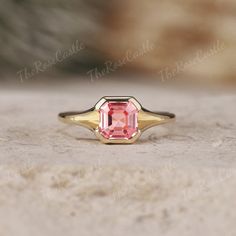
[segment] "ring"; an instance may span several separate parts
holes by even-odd
[[[175,120],[175,115],[171,113],[165,112],[152,112],[142,107],[140,103],[133,97],[129,96],[117,96],[119,97],[112,96],[101,98],[94,107],[86,111],[81,112],[77,111],[60,113],[58,116],[59,120],[63,122],[68,124],[72,124],[82,126],[89,129],[94,132],[100,141],[106,144],[130,144],[135,142],[141,135],[144,131],[154,126],[167,123]]]

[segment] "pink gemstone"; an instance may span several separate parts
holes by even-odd
[[[99,110],[100,116],[99,133],[107,139],[131,139],[138,131],[138,110],[135,105],[131,102],[130,101],[124,102],[110,101],[104,103]]]

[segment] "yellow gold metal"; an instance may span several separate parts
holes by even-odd
[[[168,123],[175,120],[175,118],[171,118],[168,116],[161,115],[157,113],[141,110],[140,109],[138,116],[138,126],[139,128],[142,132],[152,127],[163,124]]]
[[[82,126],[89,129],[93,131],[95,131],[99,124],[99,115],[98,111],[94,109],[95,110],[93,110],[86,112],[74,112],[60,113],[59,116],[59,120],[65,123],[69,124],[73,124]]]
[[[98,139],[102,142],[108,144],[108,143],[119,144],[130,144],[135,142],[141,135],[144,131],[152,127],[170,122],[175,120],[175,115],[170,113],[164,112],[151,112],[143,108],[139,102],[133,97],[127,96],[123,96],[115,97],[109,96],[111,97],[105,97],[101,98],[95,106],[89,110],[84,112],[70,112],[60,113],[58,116],[60,121],[68,124],[72,124],[82,126],[89,129],[94,132]],[[102,105],[108,101],[131,101],[135,105],[138,110],[138,132],[134,134],[131,139],[107,139],[102,136],[99,131],[99,110]]]

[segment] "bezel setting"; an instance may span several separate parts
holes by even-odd
[[[97,104],[95,106],[95,110],[99,113],[101,108],[104,104],[109,103],[113,103],[113,102],[117,103],[121,102],[120,103],[124,102],[127,103],[131,103],[137,110],[137,118],[136,116],[137,122],[137,130],[128,138],[116,138],[110,137],[112,138],[107,138],[101,133],[100,126],[97,127],[95,131],[96,136],[104,143],[124,143],[122,144],[126,143],[128,144],[133,143],[140,137],[141,133],[140,129],[138,127],[138,114],[139,112],[142,108],[139,102],[133,97],[119,97],[112,96],[108,97],[105,97],[101,98]]]
[[[59,113],[58,116],[59,120],[67,124],[70,124],[82,126],[94,132],[98,139],[102,142],[106,144],[129,144],[133,143],[140,137],[142,133],[148,129],[158,125],[165,124],[170,122],[175,121],[175,114],[167,112],[153,112],[143,108],[139,102],[135,98],[131,96],[105,96],[98,101],[94,107],[85,111],[72,111]],[[106,102],[109,105],[101,108]]]

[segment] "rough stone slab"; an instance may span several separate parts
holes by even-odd
[[[94,83],[77,83],[55,88],[41,86],[34,88],[24,85],[17,89],[8,89],[3,87],[0,91],[0,192],[0,235],[16,235],[20,236],[43,235],[80,235],[185,235],[236,235],[235,221],[236,195],[236,112],[235,108],[236,100],[235,93],[224,91],[213,92],[167,89],[147,84],[136,85],[135,90],[128,84],[109,82],[105,86],[102,81]],[[84,109],[91,107],[102,95],[134,95],[147,109],[172,111],[177,114],[177,123],[158,127],[146,132],[135,145],[103,145],[86,129],[68,126],[57,121],[57,113],[62,111]]]

